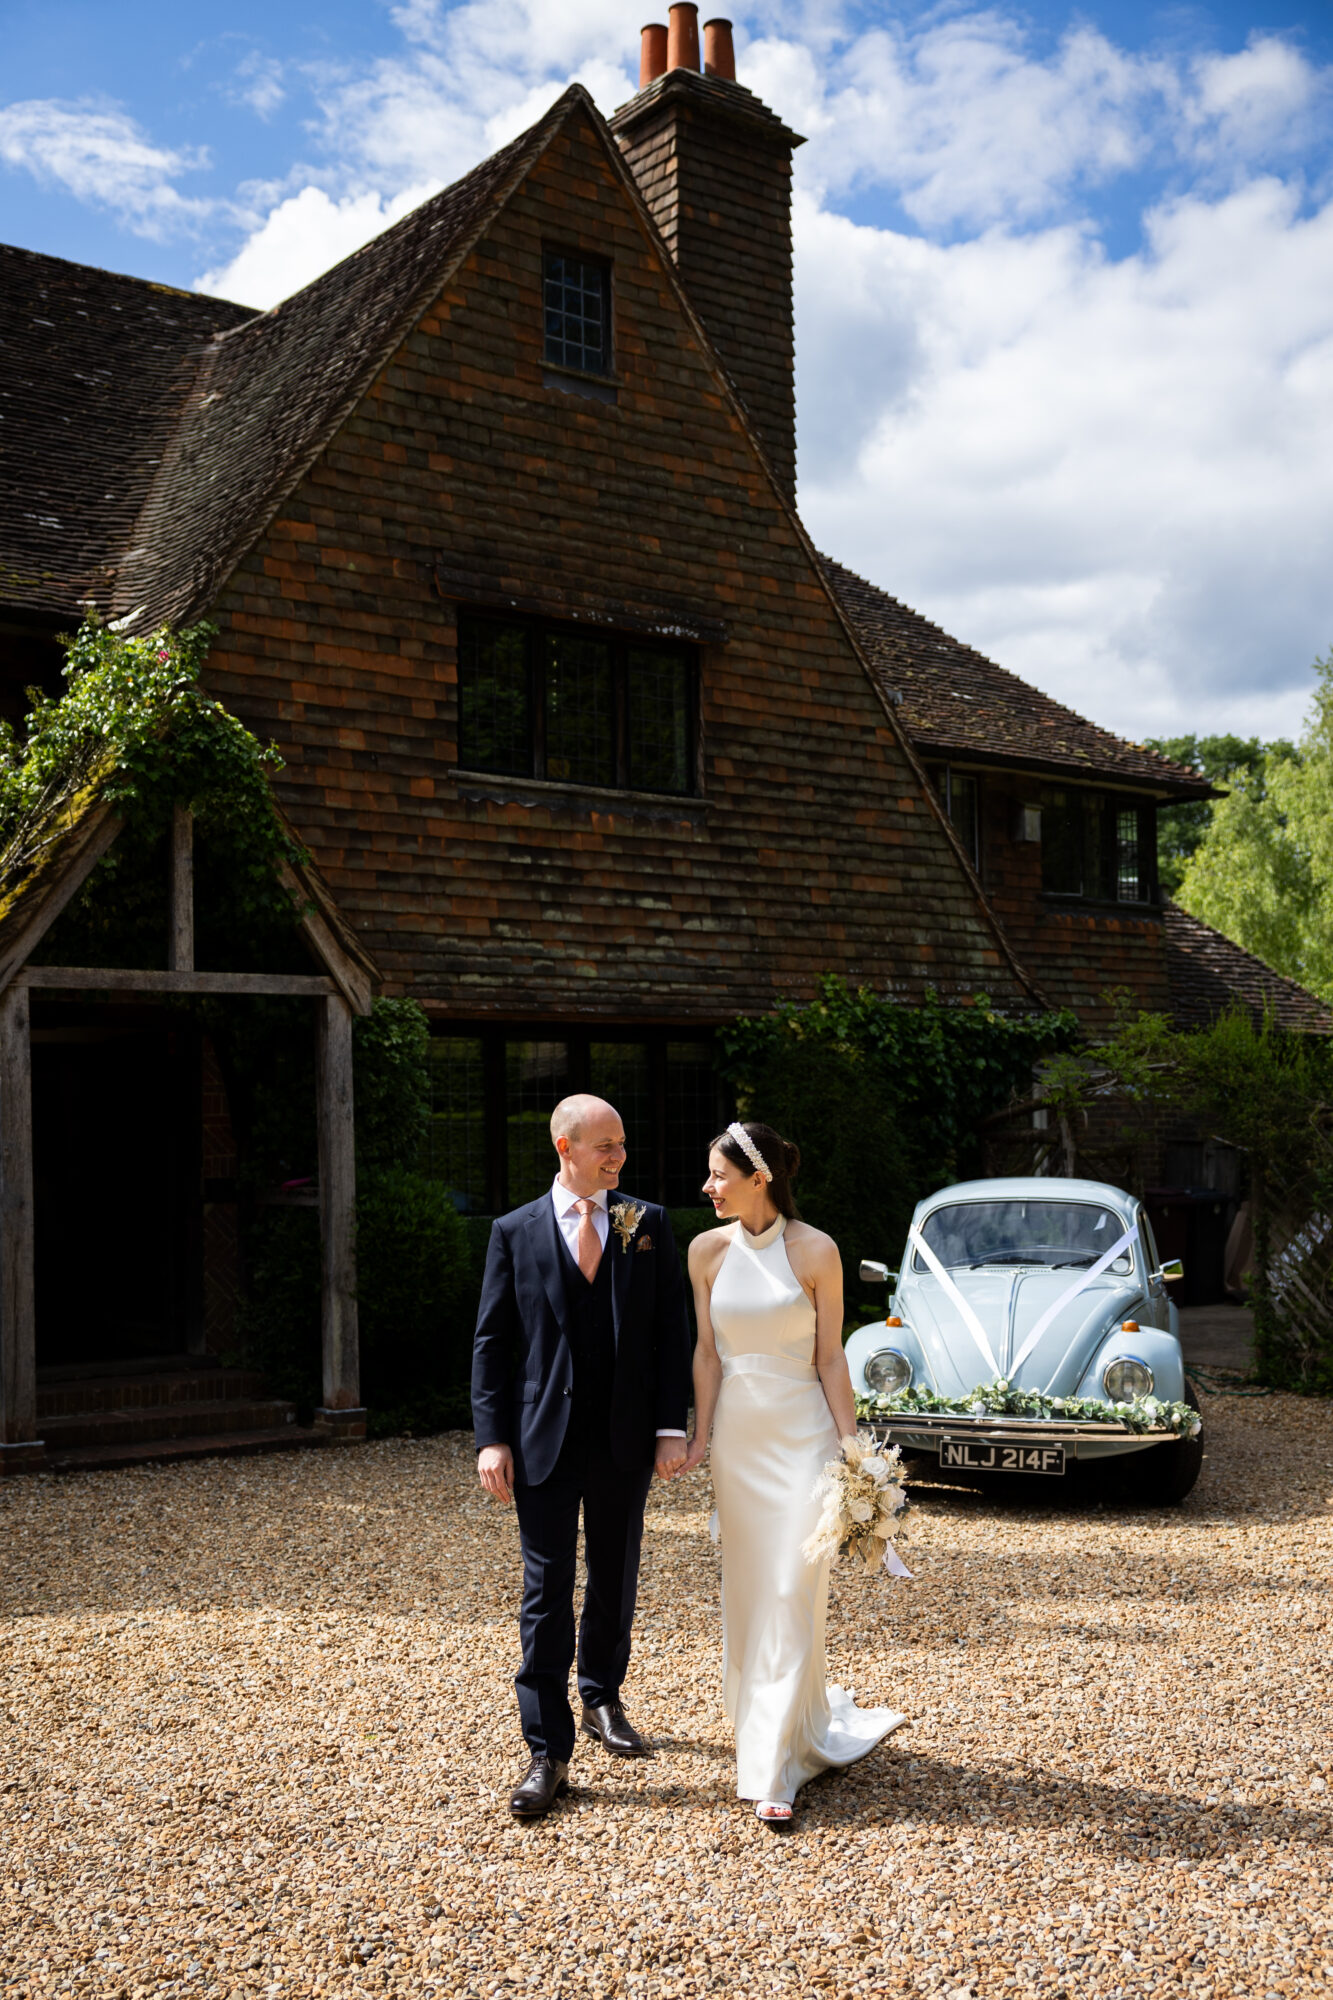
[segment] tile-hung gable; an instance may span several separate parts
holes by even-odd
[[[292,448],[296,476],[211,605],[223,628],[209,666],[220,693],[284,748],[283,800],[326,861],[349,915],[378,941],[389,976],[442,1016],[714,1021],[808,985],[813,961],[918,994],[928,981],[954,993],[985,987],[1028,1005],[1033,995],[964,871],[946,824],[826,586],[599,116],[576,87],[492,175],[471,235],[421,287],[393,348],[308,463]],[[323,290],[341,324],[348,287],[383,297],[364,269],[373,252],[402,261],[392,232],[284,309],[313,349],[326,347],[311,294]],[[584,395],[589,368],[553,363],[551,341],[580,338],[580,361],[596,359],[597,294],[587,272],[607,274],[613,325],[600,357],[616,400]],[[190,426],[230,436],[220,359],[207,370],[208,413],[192,401]],[[190,481],[188,426],[159,503],[175,519]],[[244,408],[266,400],[249,372],[236,377]]]

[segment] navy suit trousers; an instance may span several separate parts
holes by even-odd
[[[569,1673],[575,1658],[574,1598],[579,1514],[582,1507],[587,1580],[577,1642],[578,1687],[583,1701],[593,1706],[617,1697],[628,1667],[646,1499],[653,1472],[651,1464],[627,1472],[614,1465],[608,1439],[588,1440],[581,1426],[574,1425],[551,1475],[537,1485],[516,1484],[515,1497],[524,1566],[524,1589],[520,1621],[522,1665],[515,1682],[524,1737],[532,1754],[568,1762],[575,1743],[575,1722],[569,1698]]]

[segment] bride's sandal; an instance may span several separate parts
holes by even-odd
[[[792,1806],[786,1802],[767,1800],[760,1800],[755,1805],[755,1815],[773,1831],[786,1831],[791,1828],[793,1817]]]

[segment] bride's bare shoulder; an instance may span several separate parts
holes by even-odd
[[[711,1277],[734,1236],[736,1223],[705,1228],[690,1241],[687,1252],[687,1263],[691,1277]]]
[[[783,1238],[790,1250],[795,1250],[807,1261],[814,1263],[840,1258],[840,1254],[833,1237],[796,1217],[788,1222]]]

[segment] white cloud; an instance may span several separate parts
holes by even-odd
[[[204,149],[168,149],[151,143],[131,117],[117,107],[90,100],[74,102],[33,98],[0,108],[0,159],[11,167],[25,169],[45,185],[61,188],[83,202],[108,209],[139,234],[156,239],[194,226],[215,209],[213,202],[183,197],[173,184],[178,176],[208,164]]]
[[[245,105],[266,121],[270,121],[286,100],[287,93],[284,82],[284,67],[277,59],[252,51],[237,65],[234,82],[227,93],[231,100]]]
[[[997,231],[948,247],[851,224],[803,200],[797,227],[802,512],[821,544],[978,648],[1130,737],[1197,727],[1203,713],[1219,727],[1291,730],[1308,697],[1308,662],[1333,639],[1333,591],[1325,553],[1333,512],[1333,205],[1303,215],[1295,190],[1268,176],[1217,199],[1183,198],[1152,213],[1143,252],[1111,262],[1088,232],[1067,226],[1018,236]]]
[[[389,202],[372,192],[337,200],[312,184],[279,202],[229,263],[205,274],[198,282],[200,289],[216,296],[267,309],[311,281],[413,209],[436,190],[429,183],[404,190]]]

